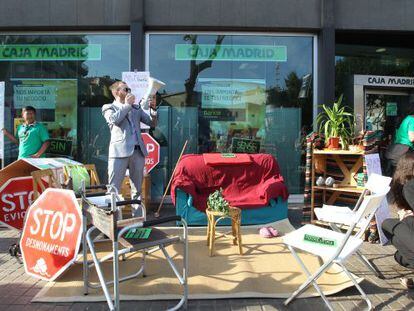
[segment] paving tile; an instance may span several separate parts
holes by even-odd
[[[231,309],[230,303],[228,299],[219,299],[221,300],[216,300],[216,304],[215,309],[217,311],[230,311]],[[189,310],[193,310],[191,309],[189,308]]]
[[[153,301],[150,308],[151,311],[155,311],[166,310],[172,306],[174,304],[168,301]]]
[[[55,305],[56,304],[48,303],[32,303],[33,305],[37,305],[38,307],[37,311],[50,311],[54,309]]]
[[[190,310],[196,310],[197,307],[199,302],[198,300],[188,300],[187,304],[187,308]]]
[[[15,286],[17,287],[13,287],[12,291],[14,295],[22,295],[29,296],[31,295],[27,295],[25,294],[29,291],[30,287],[26,286]],[[10,293],[10,288],[9,290],[9,295]]]
[[[122,301],[121,304],[121,310],[135,311],[144,310],[150,310],[151,308],[152,301]],[[102,310],[106,310],[108,309],[107,304],[103,305],[102,306]]]
[[[56,311],[67,311],[71,310],[71,305],[57,305],[51,310]]]
[[[347,311],[352,310],[357,307],[353,300],[349,299],[346,298],[348,297],[341,297],[340,299],[336,299],[328,298],[335,310],[343,310]]]
[[[269,311],[284,310],[288,310],[287,307],[273,303],[266,303],[261,305],[263,311]],[[285,309],[282,309],[283,308]]]
[[[8,311],[16,311],[33,310],[33,311],[37,310],[35,306],[30,306],[31,309],[26,308],[26,306],[18,305],[11,305],[9,306],[5,309],[3,310]]]
[[[391,309],[388,305],[389,301],[389,297],[386,297],[384,293],[383,295],[374,295],[369,297],[371,301],[373,304],[374,306],[374,301],[376,302],[375,305],[376,310],[391,310]]]
[[[230,310],[235,311],[245,311],[247,310],[245,304],[244,299],[229,299],[230,306]]]
[[[22,296],[18,296],[17,299],[14,300],[12,304],[25,305],[29,304],[31,301],[33,297],[29,296],[21,295]]]
[[[11,305],[7,307],[9,308],[4,309],[6,310],[4,311],[36,311],[38,310],[36,306],[32,305],[24,305],[26,306],[18,305]]]
[[[105,304],[101,303],[72,303],[74,304],[70,307],[70,311],[96,311],[107,310],[108,308],[106,302]]]
[[[252,298],[254,299],[247,299],[245,300],[246,308],[249,311],[262,311],[262,308],[260,300],[258,299]]]
[[[0,305],[9,305],[13,304],[13,303],[18,297],[19,296],[12,295],[8,295],[6,296],[0,297]],[[2,309],[1,307],[0,309]]]
[[[204,299],[202,300],[195,300],[196,304],[194,305],[195,309],[193,310],[201,311],[216,310],[216,308],[217,300],[208,300]]]

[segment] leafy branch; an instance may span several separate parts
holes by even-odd
[[[207,203],[208,203],[208,207],[212,210],[226,214],[230,213],[229,212],[230,206],[229,202],[225,199],[224,198],[222,193],[224,189],[220,188],[220,190],[217,190],[209,195]]]

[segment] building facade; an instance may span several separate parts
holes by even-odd
[[[313,128],[319,105],[332,103],[340,94],[344,94],[345,104],[355,111],[359,128],[379,129],[388,137],[396,120],[407,111],[412,101],[414,58],[413,42],[414,26],[414,3],[409,0],[294,0],[210,0],[54,0],[22,1],[1,0],[0,5],[0,81],[5,81],[5,127],[12,131],[19,123],[22,106],[31,105],[38,109],[37,118],[47,126],[53,142],[52,154],[70,156],[84,163],[96,163],[101,179],[106,180],[109,130],[101,114],[101,106],[113,100],[108,87],[126,71],[149,71],[150,75],[166,83],[157,96],[160,102],[158,126],[150,132],[161,145],[161,162],[152,172],[152,199],[161,198],[184,142],[188,140],[187,153],[254,151],[270,153],[276,156],[291,193],[296,194],[303,192],[304,176],[304,138]],[[6,141],[4,151],[6,165],[17,157],[16,147]]]

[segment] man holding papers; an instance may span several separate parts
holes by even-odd
[[[155,126],[157,117],[155,97],[148,97],[150,111],[149,115],[143,111],[140,105],[134,105],[135,97],[126,83],[121,81],[116,81],[110,88],[115,99],[113,103],[109,104],[105,104],[102,108],[102,113],[108,124],[111,132],[111,138],[109,148],[108,173],[108,182],[119,191],[127,169],[129,169],[129,176],[133,186],[131,196],[132,200],[140,197],[143,178],[145,159],[147,152],[146,148],[141,136],[140,122],[151,126]],[[141,216],[138,211],[139,207],[134,205],[133,210],[133,217]]]

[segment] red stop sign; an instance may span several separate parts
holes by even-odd
[[[148,155],[145,159],[145,170],[147,174],[159,163],[160,159],[160,146],[156,140],[151,136],[147,133],[141,133],[142,137],[148,153]]]
[[[4,183],[0,190],[0,222],[14,229],[22,230],[23,227],[24,217],[28,208],[32,204],[33,198],[33,181],[32,177],[17,177],[10,179]]]
[[[25,270],[28,274],[44,280],[52,281],[68,268],[75,259],[78,253],[79,249],[82,231],[82,220],[81,209],[72,190],[48,188],[30,207],[28,211],[20,243]]]

